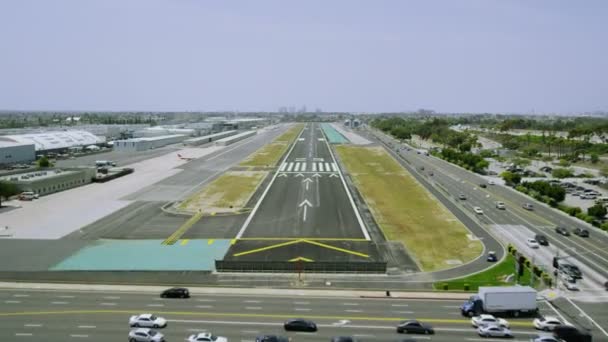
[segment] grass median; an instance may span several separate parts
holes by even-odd
[[[468,229],[425,189],[396,161],[381,147],[364,147],[343,145],[336,147],[337,152],[370,209],[376,221],[389,241],[401,241],[423,271],[432,271],[449,268],[471,261],[480,255],[482,248],[480,241],[470,239]]]
[[[222,212],[234,212],[243,209],[254,192],[268,173],[267,171],[229,171],[216,179],[200,191],[191,196],[179,205],[179,209],[187,211],[191,211],[198,212],[199,210],[206,214]]]
[[[259,149],[245,160],[239,164],[240,166],[251,167],[275,167],[281,158],[287,151],[292,142],[297,138],[304,126],[304,124],[296,124],[272,142]]]

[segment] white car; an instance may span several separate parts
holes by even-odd
[[[141,328],[137,329],[129,331],[129,342],[165,342],[164,335],[154,330],[147,328]]]
[[[226,342],[228,341],[226,337],[217,336],[213,335],[210,333],[197,333],[199,334],[194,334],[189,336],[187,340],[189,342]]]
[[[496,184],[494,180],[489,180],[488,183],[490,185],[495,185]]]
[[[534,319],[533,322],[534,327],[539,330],[550,331],[554,330],[555,327],[558,326],[562,325],[561,321],[555,317],[551,316],[545,316],[547,317],[542,317]]]
[[[570,291],[580,291],[579,287],[576,284],[574,280],[562,280],[562,285],[563,283],[564,287]]]
[[[163,328],[167,326],[167,322],[165,318],[155,316],[152,314],[139,314],[141,315],[131,316],[129,320],[129,325],[132,327],[140,327],[159,328]]]
[[[483,214],[483,210],[479,207],[473,207],[473,210],[475,213],[480,215]]]
[[[558,339],[550,335],[539,335],[530,339],[530,342],[564,342],[560,339]]]
[[[504,202],[497,201],[495,204],[497,209],[505,210],[506,208],[505,204],[504,203]]]
[[[540,245],[539,244],[534,238],[528,238],[526,241],[527,246],[531,248],[539,248]]]
[[[502,327],[494,325],[493,326],[489,326],[481,327],[478,328],[478,334],[483,337],[513,337],[511,331],[507,328]]]
[[[472,317],[471,322],[472,326],[475,327],[480,327],[484,326],[495,325],[503,327],[508,328],[510,327],[508,321],[504,319],[500,318],[497,318],[492,315],[487,314],[483,314],[481,315]]]

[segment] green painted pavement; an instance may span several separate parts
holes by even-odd
[[[324,122],[321,126],[330,143],[335,144],[340,144],[347,143],[350,141],[347,139],[337,131],[329,124],[325,123]]]

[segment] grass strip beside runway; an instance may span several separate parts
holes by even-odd
[[[425,189],[381,147],[361,147],[349,145],[336,146],[338,154],[370,209],[376,221],[389,241],[401,241],[423,271],[433,271],[453,267],[461,263],[467,263],[480,255],[483,247],[479,241],[469,239],[470,231],[450,212]]]
[[[208,214],[214,213],[229,212],[237,211],[245,206],[264,178],[269,173],[266,171],[229,171],[213,181],[204,188],[187,199],[179,205],[179,209],[183,210],[196,212],[201,211]]]
[[[281,158],[287,151],[292,142],[297,138],[304,126],[304,124],[297,124],[270,143],[261,148],[247,158],[246,160],[239,164],[240,166],[253,167],[275,167]]]

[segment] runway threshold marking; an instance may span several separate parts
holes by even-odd
[[[286,246],[294,244],[301,242],[300,240],[291,240],[293,241],[289,241],[281,243],[263,247],[250,250],[234,254],[235,257],[251,254],[268,250]]]
[[[164,245],[172,245],[176,242],[197,222],[201,219],[203,215],[202,212],[198,212],[189,219],[172,234],[166,239],[161,243]]]
[[[236,257],[261,252],[294,244],[302,243],[306,243],[320,247],[329,249],[362,257],[369,258],[369,255],[355,251],[351,250],[330,245],[316,241],[305,239],[300,238],[300,239],[289,241],[284,242],[254,249],[245,251],[238,253],[232,255]]]
[[[314,260],[307,258],[303,257],[299,256],[301,257],[294,258],[287,261],[292,262],[296,262],[300,261],[309,262],[314,262]]]
[[[355,255],[367,258],[369,258],[369,255],[351,250],[346,249],[326,244],[318,242],[319,241],[311,241],[306,240],[302,241],[304,242],[318,246],[325,248],[334,250],[349,254]]]
[[[298,240],[321,241],[335,241],[356,242],[367,242],[368,240],[361,238],[324,238],[302,237],[293,238],[269,237],[260,237],[258,238],[245,238],[235,239],[233,240],[246,241],[277,241]]]

